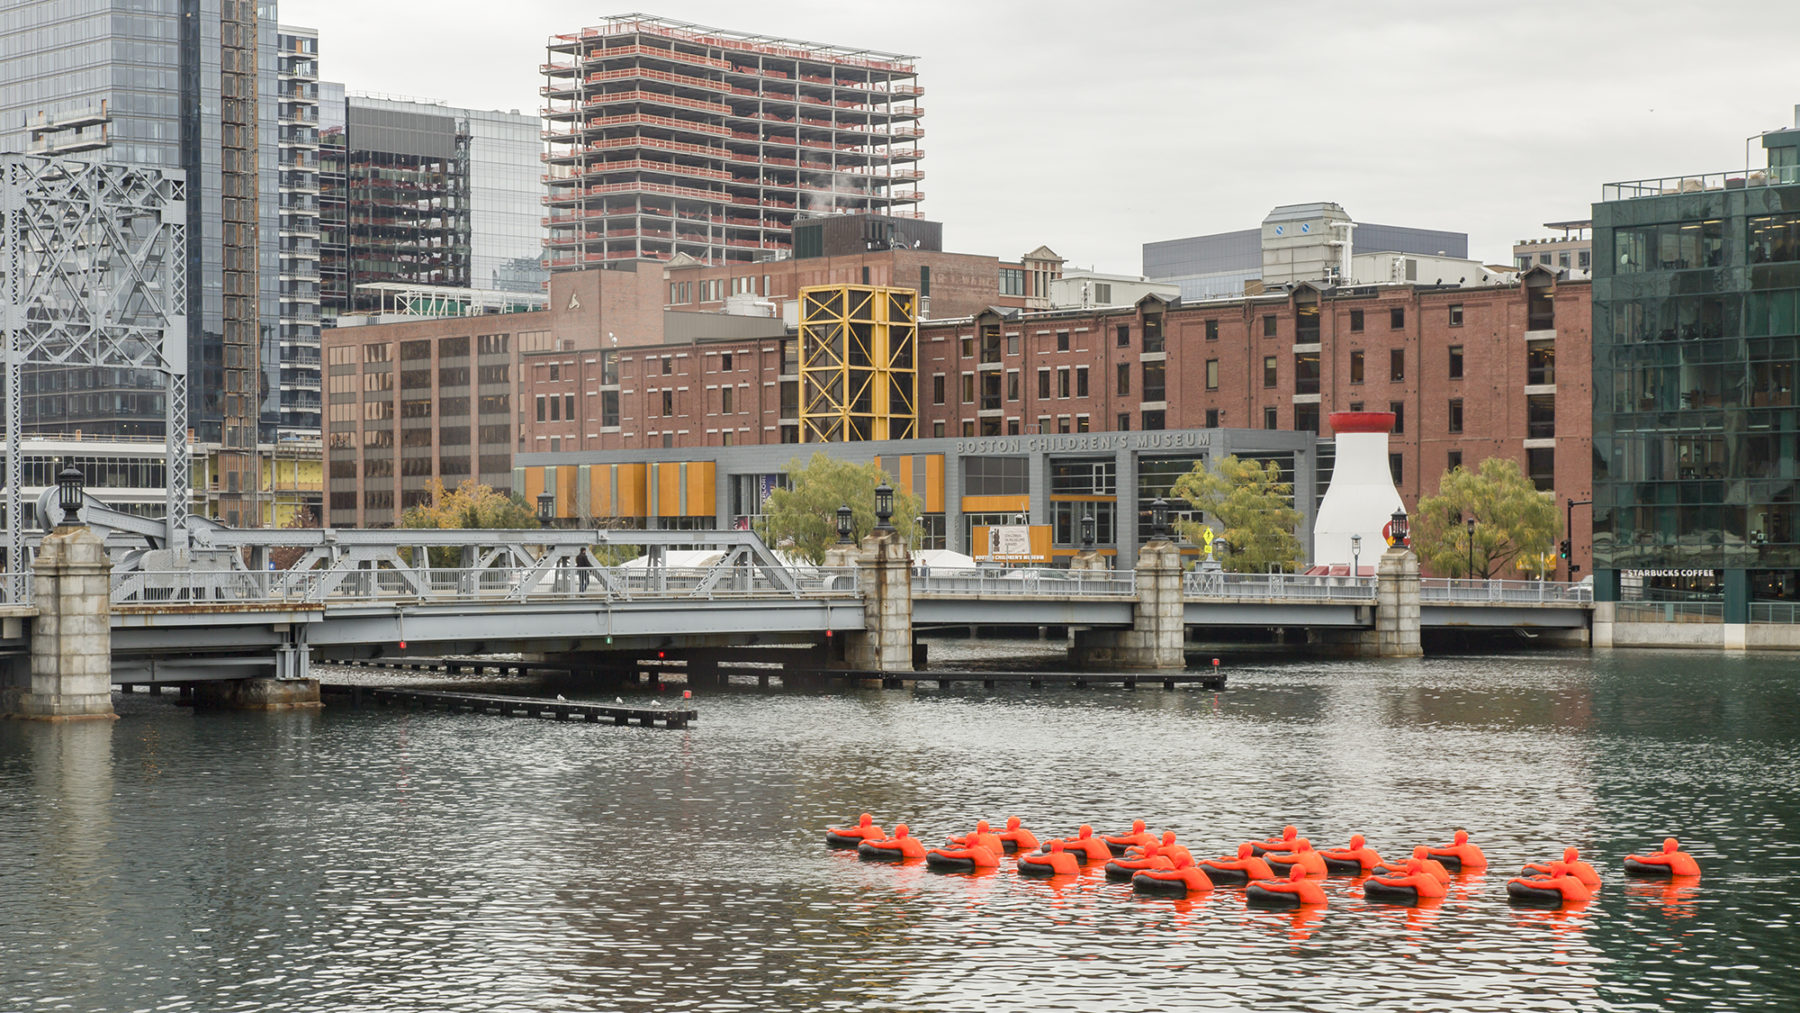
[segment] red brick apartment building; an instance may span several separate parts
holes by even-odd
[[[920,435],[968,437],[1210,427],[1301,430],[1330,435],[1327,417],[1335,410],[1393,410],[1399,418],[1390,463],[1406,503],[1434,493],[1444,470],[1499,454],[1516,460],[1558,500],[1591,498],[1590,285],[1536,268],[1514,284],[1467,286],[1406,285],[1318,288],[1307,284],[1254,296],[1187,305],[1148,298],[1134,306],[1036,312],[986,308],[959,318],[922,321],[920,328]],[[637,269],[557,274],[545,313],[386,324],[327,333],[329,510],[332,524],[372,526],[391,523],[433,474],[453,486],[462,467],[504,487],[498,429],[479,410],[511,397],[511,452],[563,452],[795,442],[799,434],[796,341],[773,319],[664,310],[662,298],[685,271],[646,263]],[[434,375],[406,369],[404,342],[439,341]],[[398,418],[400,450],[415,443],[412,465],[389,451],[387,412]],[[1586,567],[1589,539],[1585,511],[1576,511],[1575,561]],[[475,376],[458,372],[463,338],[478,349]],[[435,417],[441,437],[428,453],[421,434]],[[398,367],[404,381],[370,380]],[[504,362],[511,385],[494,388]],[[479,452],[464,450],[465,429]]]

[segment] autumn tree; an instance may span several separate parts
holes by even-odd
[[[1238,572],[1265,572],[1273,567],[1285,570],[1298,568],[1301,558],[1301,545],[1294,532],[1300,522],[1299,512],[1294,508],[1292,483],[1282,481],[1280,467],[1275,461],[1264,463],[1227,456],[1212,470],[1202,461],[1175,482],[1170,493],[1213,520],[1214,534],[1227,540],[1227,551],[1220,561],[1224,568]],[[1191,544],[1203,544],[1203,522],[1178,520],[1177,529]]]
[[[827,548],[837,541],[837,508],[846,504],[853,510],[852,537],[859,541],[875,528],[875,489],[885,481],[892,487],[893,482],[876,464],[854,465],[817,452],[808,461],[792,460],[783,469],[788,486],[776,489],[767,499],[757,533],[772,547],[778,547],[812,563],[822,563]],[[917,496],[895,488],[891,522],[908,545],[915,541],[922,504]]]
[[[1553,563],[1553,548],[1561,533],[1561,520],[1551,494],[1538,490],[1516,460],[1489,456],[1473,470],[1460,466],[1443,474],[1437,494],[1420,500],[1410,526],[1411,542],[1423,565],[1433,573],[1469,577],[1472,554],[1475,577],[1503,577],[1517,560],[1541,576],[1547,557]],[[1466,524],[1469,519],[1476,521],[1472,529]]]
[[[466,480],[453,492],[447,492],[440,480],[432,479],[427,487],[430,494],[429,502],[408,508],[401,514],[400,527],[413,529],[432,528],[452,530],[467,529],[537,529],[539,525],[534,511],[519,494],[512,492],[503,493],[474,480]],[[460,552],[451,548],[431,550],[431,566],[446,567],[457,565]]]

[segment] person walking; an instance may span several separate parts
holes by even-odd
[[[586,547],[584,547],[577,552],[576,563],[578,571],[578,581],[579,593],[585,594],[588,588],[591,577],[591,571],[595,564]]]

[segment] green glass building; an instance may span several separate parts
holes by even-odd
[[[1800,352],[1800,131],[1800,127],[1763,134],[1768,168],[1610,184],[1593,210],[1594,544],[1598,600],[1667,599],[1717,602],[1727,624],[1791,618],[1800,594],[1800,405],[1795,392]]]

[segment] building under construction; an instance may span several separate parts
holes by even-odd
[[[750,262],[789,250],[795,218],[842,212],[916,217],[920,200],[919,95],[913,56],[741,33],[632,13],[549,40],[545,87],[548,264],[552,270],[571,270],[623,259],[670,259],[679,253],[711,263]]]

